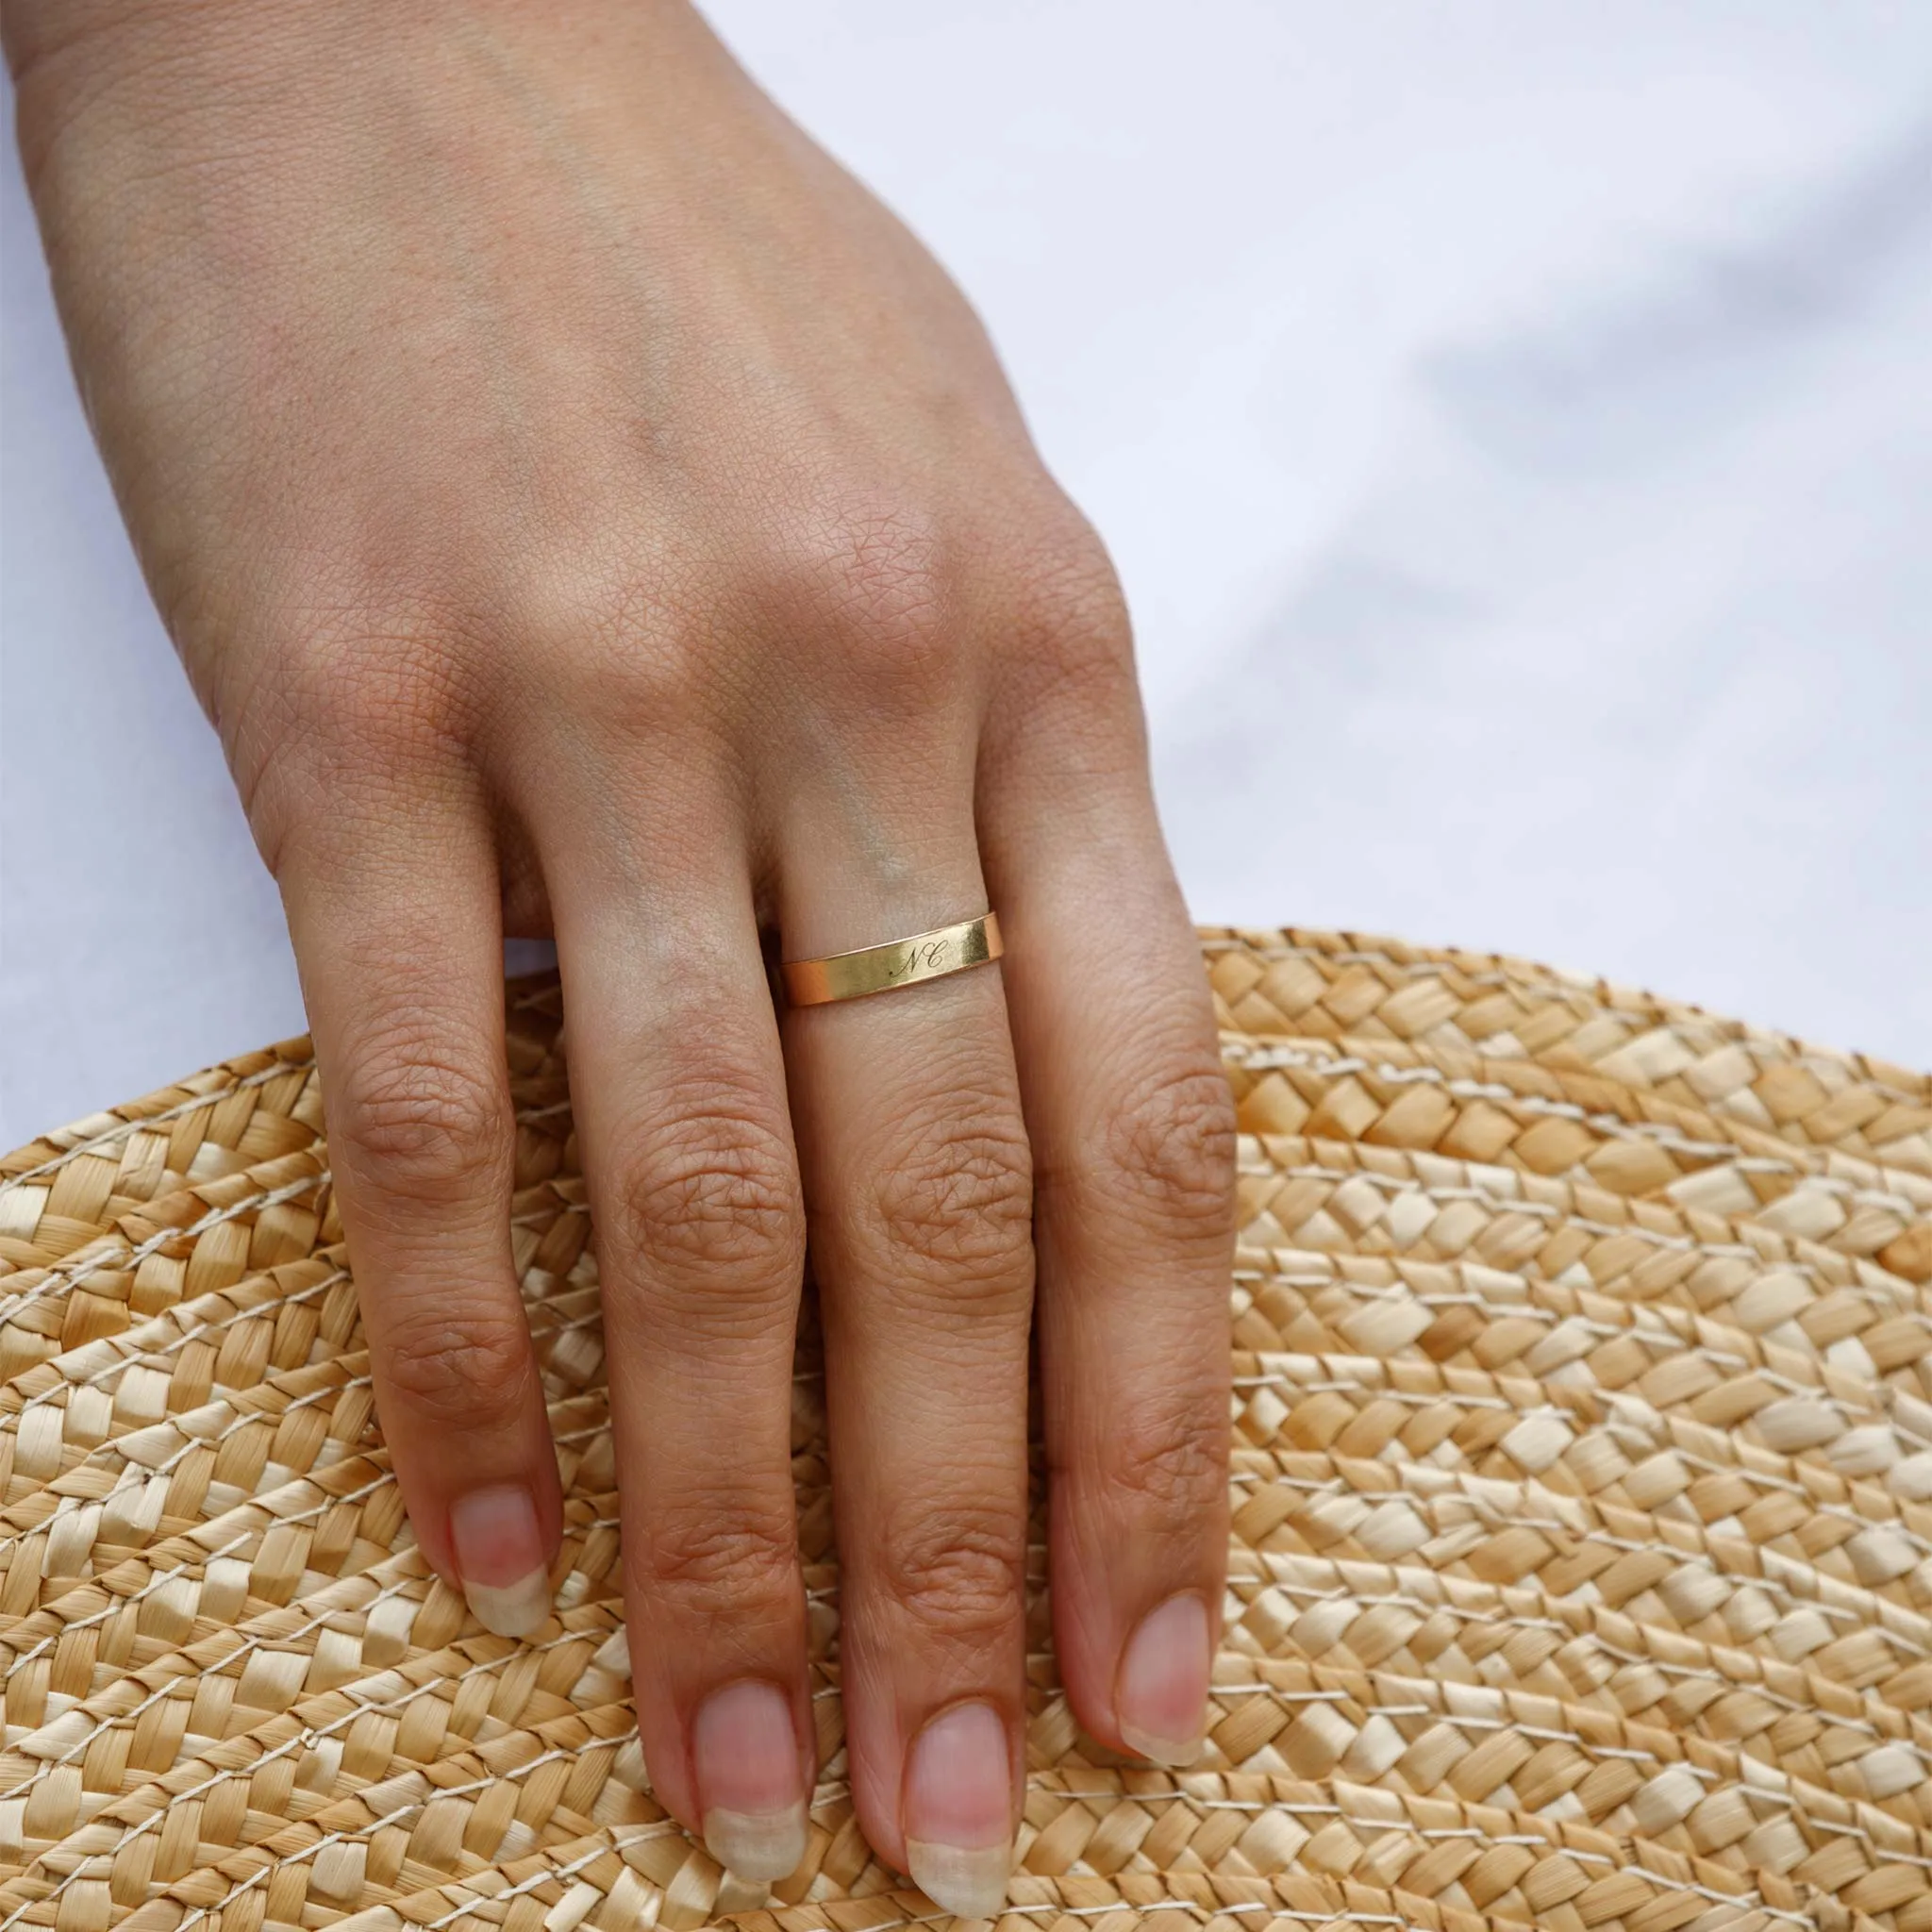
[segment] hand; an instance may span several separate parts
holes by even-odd
[[[1198,1744],[1224,1568],[1232,1125],[1200,964],[1152,808],[1126,618],[1100,545],[1042,472],[981,328],[908,234],[761,97],[691,13],[671,0],[395,8],[367,0],[14,0],[7,18],[24,148],[87,402],[156,597],[223,743],[288,911],[328,1096],[330,1141],[388,1441],[424,1555],[502,1633],[542,1624],[562,1505],[508,1242],[512,1123],[502,1041],[501,936],[555,931],[570,1015],[573,1089],[598,1231],[639,1726],[658,1797],[745,1875],[781,1876],[803,1857],[813,1750],[789,1459],[789,1384],[807,1229],[824,1298],[851,1783],[866,1835],[945,1907],[979,1913],[1001,1894],[1022,1783],[1026,1378],[1037,1255],[1058,1664],[1076,1716],[1107,1746],[1181,1762]],[[759,931],[798,958],[865,945],[972,916],[991,904],[1005,927],[1006,961],[857,1002],[774,1013]]]

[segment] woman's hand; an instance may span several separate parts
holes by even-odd
[[[1179,1763],[1199,1742],[1224,1560],[1232,1122],[1196,950],[1156,825],[1124,608],[1100,545],[1041,470],[981,328],[917,242],[762,98],[691,13],[673,0],[395,7],[372,0],[11,0],[21,136],[87,403],[158,603],[221,739],[288,910],[329,1100],[330,1141],[388,1439],[423,1552],[494,1630],[543,1623],[561,1499],[508,1239],[512,1122],[502,1044],[501,936],[555,932],[570,1011],[574,1095],[598,1228],[639,1724],[657,1793],[744,1874],[780,1876],[803,1857],[813,1750],[788,1448],[793,1332],[808,1227],[824,1300],[852,1787],[872,1844],[954,1909],[987,1911],[1001,1894],[1022,1780],[1026,1385],[1037,1256],[1058,1663],[1076,1715],[1104,1744]],[[973,916],[991,904],[1005,927],[1006,961],[858,1002],[773,1012],[759,929],[795,958],[866,945]]]

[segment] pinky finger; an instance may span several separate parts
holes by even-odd
[[[982,847],[1008,945],[1004,972],[1036,1168],[1041,1349],[1049,1462],[1053,1600],[1061,1667],[1074,1714],[1105,1744],[1175,1766],[1203,1749],[1226,1561],[1229,1435],[1229,1277],[1234,1238],[1235,1120],[1198,949],[1164,849],[1140,757],[1120,756],[1080,774],[1070,797],[1068,747],[1092,739],[1044,708],[1010,737],[988,805]],[[1121,744],[1139,750],[1131,718],[1118,727]]]

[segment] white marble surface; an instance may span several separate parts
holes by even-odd
[[[1164,809],[1198,917],[1338,924],[1521,952],[1647,984],[1819,1039],[1932,1064],[1932,8],[1866,0],[1471,0],[1463,6],[1296,0],[718,0],[713,17],[775,94],[914,221],[989,315],[1050,459],[1112,543],[1137,612]],[[12,158],[4,176],[4,498],[0,498],[0,1145],[303,1024],[278,907],[143,595],[73,394]]]

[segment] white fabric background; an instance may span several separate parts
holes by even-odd
[[[1932,7],[1867,0],[1466,0],[1459,6],[1288,0],[715,0],[712,16],[776,96],[914,222],[989,316],[1049,459],[1110,541],[1136,609],[1166,819],[1197,917],[1343,925],[1523,953],[1645,984],[1834,1043],[1932,1062]],[[70,386],[15,162],[4,175],[4,667],[0,678],[0,1145],[303,1024],[277,903],[142,591]]]

